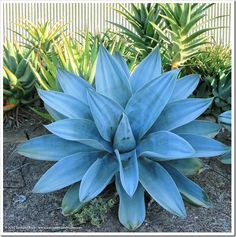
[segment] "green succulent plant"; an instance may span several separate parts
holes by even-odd
[[[220,73],[219,78],[216,77],[212,82],[214,99],[214,103],[217,111],[217,107],[218,109],[218,114],[222,111],[226,111],[230,109],[231,109],[231,70],[227,71],[229,72],[224,72]]]
[[[31,103],[34,99],[35,89],[35,78],[30,69],[28,65],[28,61],[32,55],[32,51],[20,48],[17,42],[11,43],[8,39],[4,45],[3,60],[3,94],[4,100],[3,111],[7,111],[15,109],[18,105],[23,104],[27,104]]]
[[[165,19],[167,27],[164,31],[158,27],[155,23],[151,23],[154,27],[159,33],[166,41],[168,46],[167,55],[170,61],[171,68],[177,68],[183,65],[195,55],[198,55],[203,45],[209,45],[211,41],[209,36],[205,35],[205,33],[212,30],[222,28],[220,27],[199,28],[199,22],[202,21],[201,24],[202,25],[206,24],[206,21],[203,21],[206,14],[206,10],[215,4],[203,3],[205,4],[191,3],[182,3],[184,4],[177,3],[171,4],[161,4],[162,13],[161,16]],[[221,16],[210,19],[210,21],[214,20],[220,17],[226,17],[224,16]],[[170,38],[167,36],[169,34]]]
[[[121,30],[120,34],[127,37],[131,43],[131,44],[136,50],[135,54],[139,53],[139,58],[143,59],[145,57],[151,52],[153,48],[158,47],[156,46],[163,47],[164,45],[164,41],[162,37],[158,33],[150,22],[155,22],[162,31],[166,27],[164,19],[160,16],[161,10],[158,4],[152,4],[150,3],[146,4],[143,3],[139,4],[131,4],[131,12],[121,4],[120,5],[121,9],[113,9],[117,12],[122,15],[125,19],[132,27],[133,31],[126,27],[120,24],[114,22],[110,22]]]
[[[121,5],[122,10],[116,9],[130,24],[133,28],[133,31],[117,23],[112,23],[121,29],[121,34],[128,36],[133,45],[139,53],[141,58],[145,57],[155,47],[159,46],[163,52],[164,66],[166,68],[172,67],[173,69],[182,66],[195,55],[198,55],[202,45],[209,45],[211,42],[210,37],[205,35],[205,33],[214,29],[218,29],[221,27],[213,27],[200,29],[198,23],[204,19],[206,10],[214,4],[180,3],[167,3],[163,4],[157,3],[153,4],[149,3],[150,4],[131,4],[132,8],[131,12]],[[225,17],[225,15],[210,19],[209,21],[215,20],[216,18]],[[200,23],[203,25],[208,22],[205,21]]]
[[[223,127],[226,128],[231,134],[231,110],[224,112],[223,113],[219,115],[218,120]],[[225,154],[224,155],[220,157],[220,161],[224,164],[231,164],[231,150]]]
[[[187,98],[196,87],[199,81],[199,75],[189,75],[178,79],[179,69],[162,73],[161,66],[161,57],[158,49],[156,49],[138,65],[131,76],[124,58],[111,55],[104,47],[100,46],[96,70],[95,88],[81,78],[71,73],[57,69],[57,80],[63,92],[37,90],[46,106],[53,108],[51,115],[57,121],[45,126],[52,134],[31,139],[17,148],[18,153],[33,159],[40,160],[57,161],[54,165],[43,175],[34,187],[33,192],[40,193],[52,192],[71,185],[64,200],[63,206],[72,211],[80,206],[94,198],[102,192],[108,184],[115,183],[119,198],[119,220],[126,228],[133,230],[139,227],[145,219],[145,189],[157,203],[171,213],[181,217],[186,216],[183,198],[199,206],[210,207],[210,202],[205,192],[196,184],[176,169],[175,161],[182,161],[186,163],[192,159],[218,156],[224,154],[229,150],[227,146],[211,138],[219,129],[219,125],[208,121],[196,120],[207,108],[211,104],[212,99]],[[181,162],[176,165],[181,167]]]
[[[92,50],[95,44],[96,46],[96,59],[100,43],[101,44],[103,44],[106,49],[112,54],[116,54],[116,52],[117,52],[122,55],[125,59],[127,63],[130,70],[131,72],[134,69],[138,61],[137,56],[133,56],[138,53],[137,52],[128,41],[127,37],[123,36],[120,36],[117,32],[113,32],[109,29],[102,33],[93,34],[87,31],[85,32],[81,35],[84,39],[84,44],[89,43],[90,43],[90,47]]]
[[[195,93],[197,97],[207,98],[208,97],[214,97],[213,103],[207,112],[208,113],[215,115],[217,117],[222,111],[226,111],[230,109],[231,109],[231,68],[230,70],[223,72],[224,71],[219,71],[218,75],[212,76],[203,77]]]
[[[75,40],[70,37],[69,38],[62,34],[62,40],[59,45],[55,44],[52,45],[50,54],[47,54],[40,50],[40,60],[37,60],[35,67],[30,63],[31,69],[38,80],[38,86],[45,90],[59,90],[56,79],[56,71],[57,67],[61,68],[80,76],[91,84],[94,82],[95,73],[97,57],[100,43],[103,43],[108,50],[113,54],[117,51],[125,55],[128,60],[130,60],[130,68],[135,67],[136,60],[131,58],[129,51],[124,48],[128,45],[125,39],[117,38],[117,36],[108,31],[103,34],[99,34],[93,35],[87,31],[81,34],[84,39],[82,43]]]
[[[223,112],[231,109],[231,52],[230,48],[226,46],[218,45],[215,44],[203,49],[204,53],[201,53],[195,56],[189,61],[186,63],[186,67],[184,69],[184,73],[196,73],[201,75],[201,79],[199,84],[195,92],[197,97],[214,97],[214,101],[209,111],[208,112],[216,115],[217,116]]]
[[[220,45],[215,43],[206,47],[202,47],[201,51],[203,52],[196,55],[191,58],[191,60],[186,63],[186,68],[185,66],[184,71],[187,73],[195,73],[199,74],[203,77],[207,77],[208,76],[213,77],[217,75],[222,72],[225,72],[231,69],[231,51],[229,46]]]
[[[22,44],[26,47],[30,49],[32,49],[33,48],[35,52],[44,51],[42,52],[46,53],[51,50],[50,49],[52,42],[55,41],[59,40],[59,39],[61,35],[66,29],[67,24],[64,24],[60,21],[54,23],[50,21],[47,21],[43,23],[41,22],[37,23],[39,24],[34,24],[33,22],[26,19],[20,19],[18,23],[16,23],[16,25],[24,30],[24,33],[21,33],[14,31],[14,33],[20,36],[23,40],[21,43]]]
[[[34,58],[33,62],[28,63],[37,80],[37,86],[45,90],[53,90],[60,91],[56,78],[56,71],[57,67],[61,68],[80,76],[91,84],[95,83],[94,82],[95,73],[97,57],[100,43],[103,43],[104,45],[111,53],[116,54],[119,52],[129,61],[129,68],[132,70],[135,66],[137,62],[137,59],[133,59],[129,47],[127,48],[128,44],[126,40],[118,36],[108,30],[104,33],[94,35],[87,31],[79,35],[82,36],[83,40],[82,42],[77,41],[70,37],[69,38],[62,34],[60,44],[54,43],[51,46],[50,53],[46,53],[41,50],[38,58]],[[46,112],[42,112],[35,108],[31,108],[37,115],[47,120],[51,121],[54,119]]]
[[[73,226],[81,225],[82,224],[89,223],[95,226],[100,227],[106,220],[112,209],[116,202],[116,198],[110,199],[108,200],[104,198],[99,197],[92,200],[92,201],[88,203],[85,208],[81,208],[81,205],[77,207],[76,213],[72,216],[73,220]],[[63,198],[62,207],[64,203],[64,206],[63,211],[68,211],[71,216],[71,209],[68,207],[67,195],[65,200]],[[74,200],[76,194],[72,196],[74,197],[68,197],[69,198]],[[66,212],[63,212],[64,215],[66,215]],[[71,200],[68,201],[71,202]]]

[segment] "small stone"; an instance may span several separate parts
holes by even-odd
[[[16,195],[15,199],[14,197],[15,201],[14,199],[14,204],[22,203],[26,201],[27,199],[25,195]]]

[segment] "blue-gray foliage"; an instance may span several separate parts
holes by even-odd
[[[220,123],[221,123],[224,128],[226,128],[230,133],[231,131],[231,110],[227,110],[229,111],[226,111],[219,115],[218,119]],[[224,164],[231,164],[231,158],[232,154],[231,153],[231,149],[230,151],[226,153],[222,156],[220,157],[220,161]]]
[[[82,79],[68,72],[58,69],[57,73],[58,79],[62,92],[38,90],[39,94],[49,112],[57,120],[45,127],[53,134],[31,139],[17,149],[19,153],[33,159],[42,160],[57,161],[40,179],[32,191],[39,193],[51,192],[71,185],[63,201],[62,208],[66,215],[73,213],[87,202],[101,193],[109,183],[115,182],[116,188],[120,198],[119,211],[119,220],[127,229],[135,229],[142,224],[145,218],[145,206],[144,195],[146,190],[156,202],[168,211],[181,217],[187,216],[182,197],[199,206],[209,207],[210,203],[206,194],[199,186],[183,175],[184,171],[188,172],[188,167],[199,165],[197,158],[208,158],[224,154],[230,149],[223,144],[213,139],[220,127],[216,124],[208,121],[196,120],[211,104],[212,99],[206,99],[188,98],[196,87],[199,81],[199,75],[189,75],[178,79],[179,69],[162,73],[160,52],[156,48],[135,70],[131,76],[127,69],[125,62],[120,55],[111,56],[102,45],[99,52],[96,73],[95,88]]]

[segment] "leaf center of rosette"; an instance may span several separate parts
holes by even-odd
[[[122,117],[116,131],[113,142],[113,148],[119,150],[119,152],[124,153],[122,152],[127,152],[132,150],[136,147],[136,143],[131,127],[127,116],[126,116],[123,112]]]

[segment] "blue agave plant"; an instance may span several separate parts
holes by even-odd
[[[227,130],[231,132],[231,110],[227,110],[229,111],[226,111],[220,114],[218,118],[219,122],[222,123],[222,124]]]
[[[185,217],[186,213],[183,200],[184,198],[199,206],[209,207],[210,203],[204,191],[196,184],[176,169],[175,165],[180,166],[195,158],[214,157],[228,152],[228,147],[210,137],[217,133],[219,129],[219,125],[207,121],[195,120],[211,105],[212,99],[187,98],[196,87],[199,81],[199,75],[189,75],[178,79],[179,69],[162,73],[160,52],[156,48],[148,57],[143,60],[131,75],[125,61],[119,54],[111,55],[101,46],[99,52],[96,71],[95,88],[82,79],[66,71],[58,70],[57,77],[61,92],[38,90],[39,94],[49,112],[56,121],[46,126],[52,134],[31,139],[18,148],[19,153],[30,158],[38,160],[57,161],[54,165],[42,176],[33,189],[36,193],[52,192],[71,185],[64,198],[62,204],[63,211],[66,216],[79,210],[83,204],[94,198],[102,192],[108,184],[115,182],[116,188],[119,195],[119,220],[126,228],[134,230],[142,224],[145,218],[145,200],[144,195],[145,189],[157,203],[168,211],[181,217]]]
[[[220,114],[218,118],[219,122],[221,123],[224,128],[226,128],[230,133],[231,131],[231,110],[227,110],[229,111],[226,111]],[[224,164],[231,164],[231,148],[229,151],[222,156],[220,157],[220,161]]]

